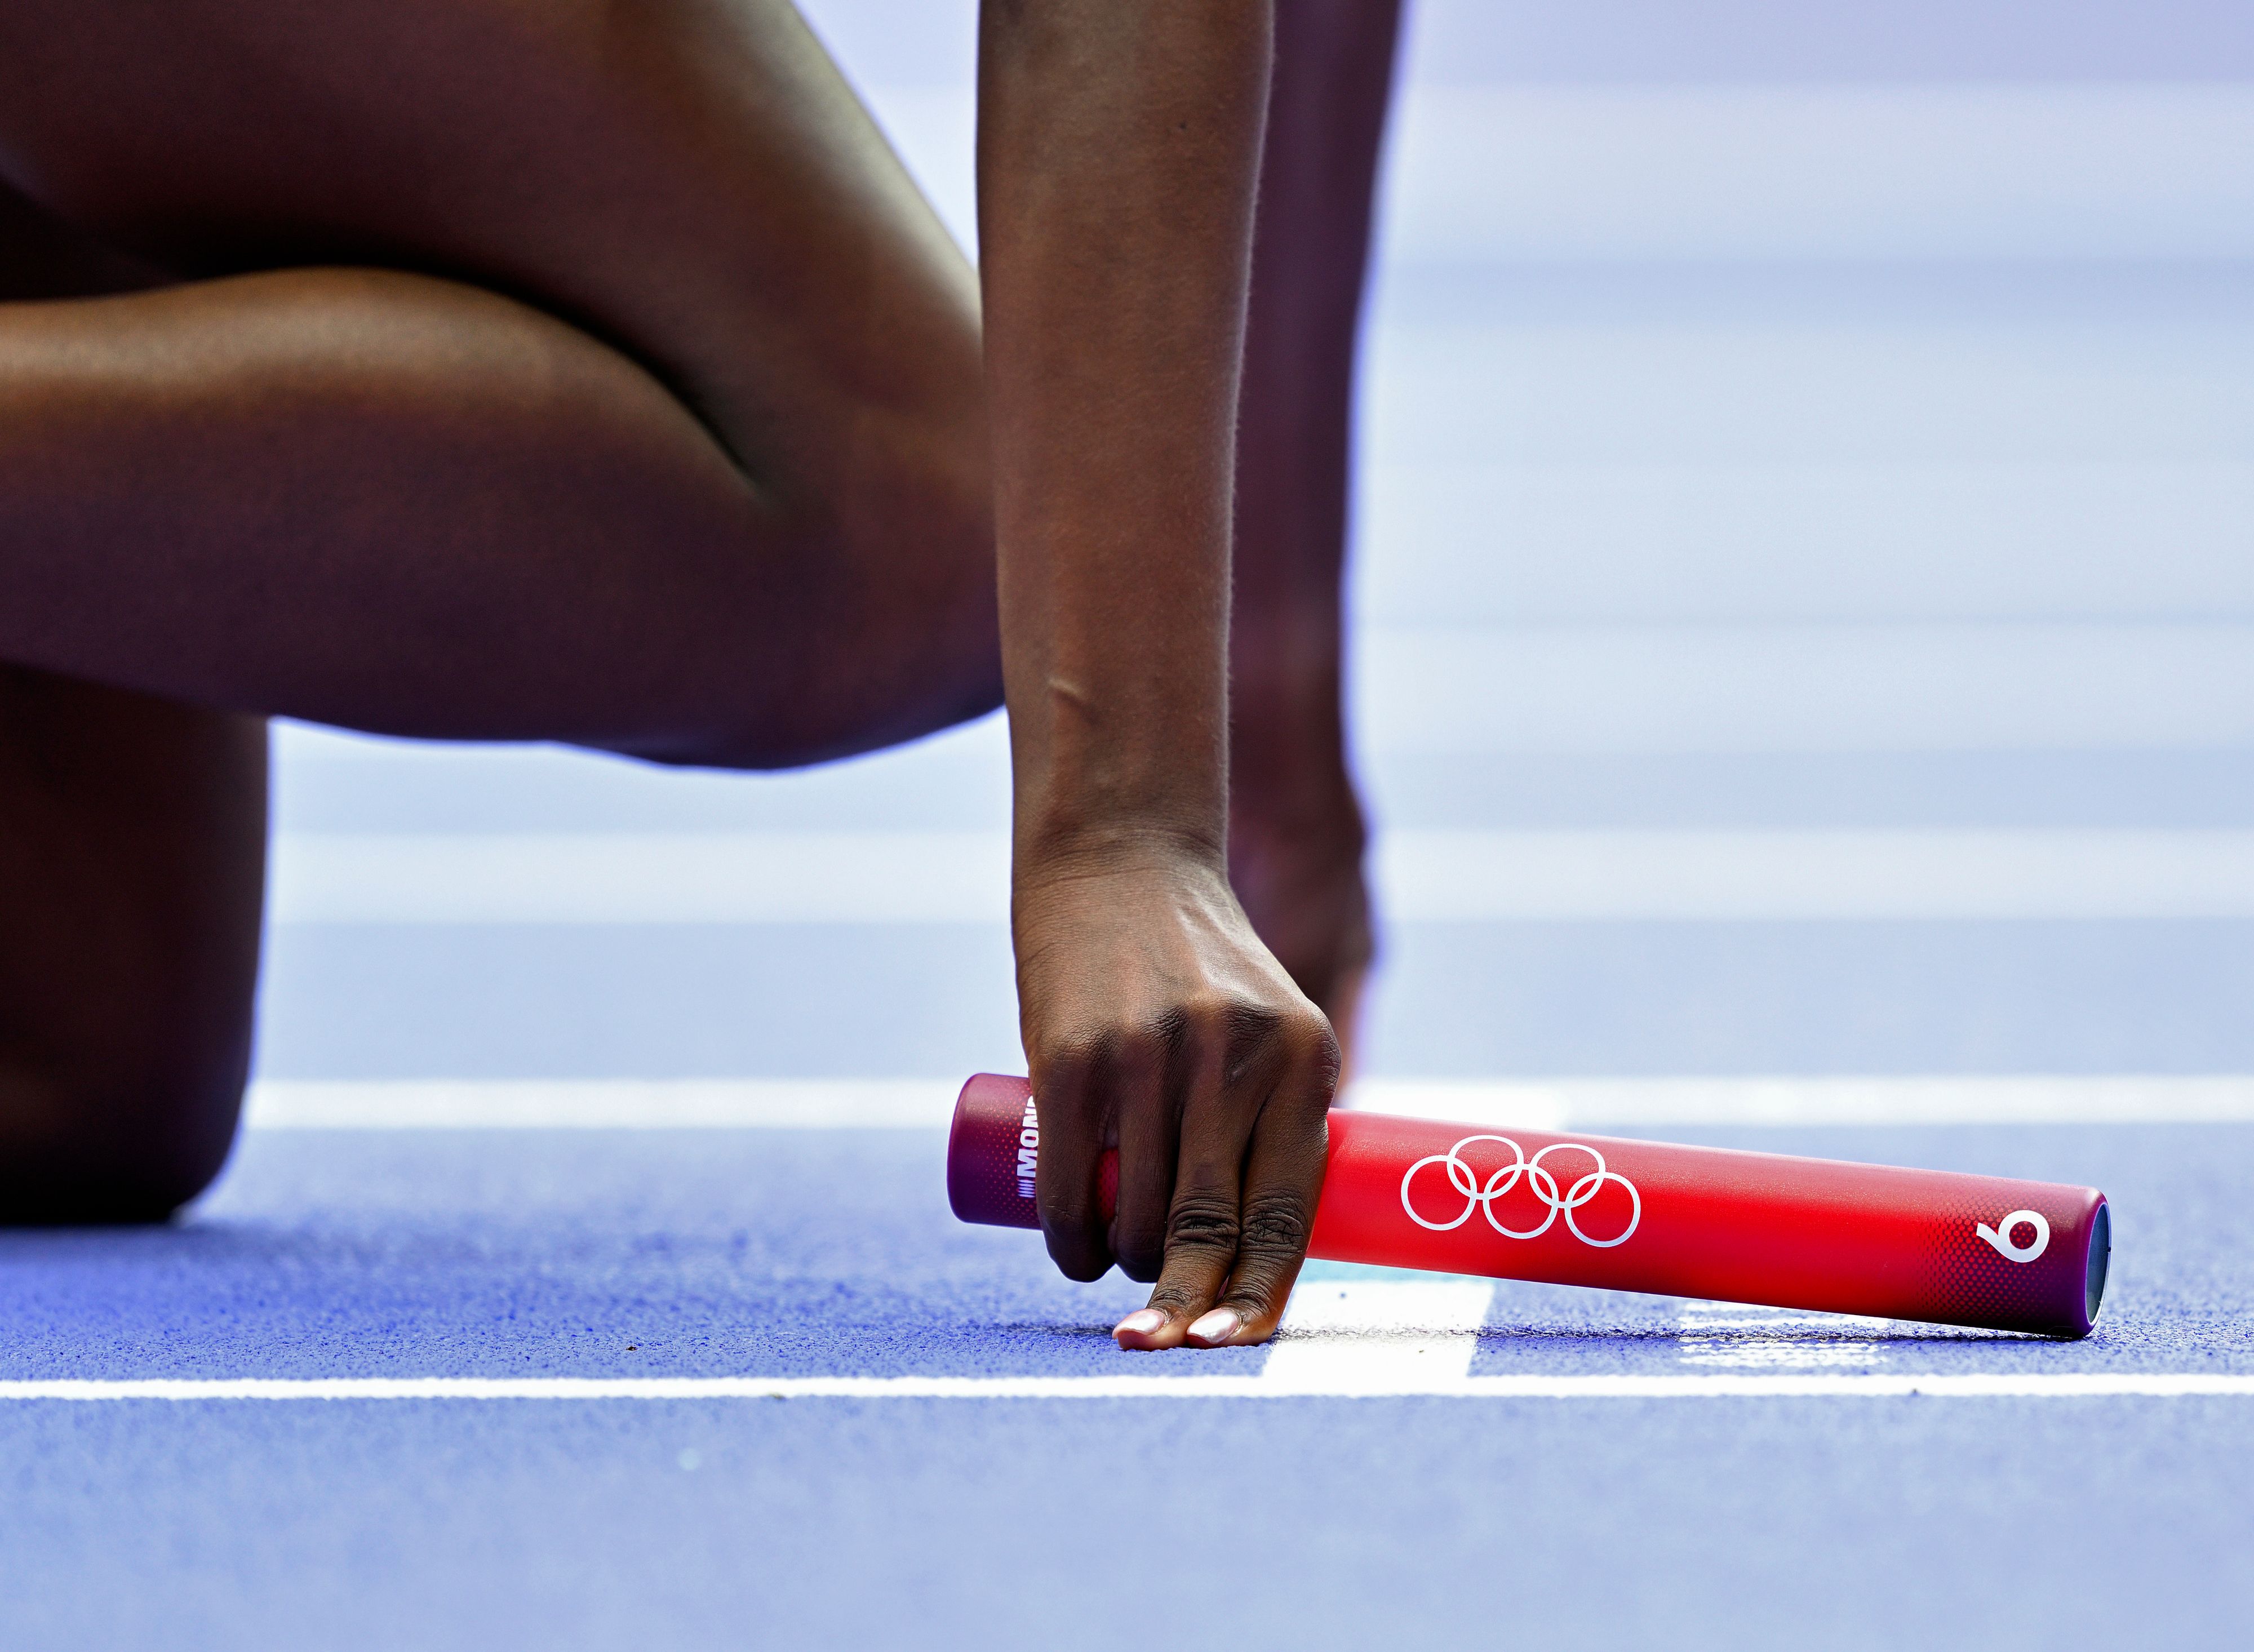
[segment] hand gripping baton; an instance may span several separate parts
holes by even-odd
[[[2100,1306],[2110,1255],[2110,1220],[2104,1195],[2091,1188],[1950,1172],[1334,1110],[1328,1116],[1328,1163],[1307,1254],[1316,1258],[1958,1325],[2076,1339],[2089,1334]],[[1036,1228],[1033,1188],[1040,1124],[1028,1083],[1018,1078],[979,1074],[967,1082],[957,1102],[948,1148],[949,1203],[964,1222]],[[1107,1217],[1116,1197],[1116,1160],[1106,1153],[1101,1190]]]

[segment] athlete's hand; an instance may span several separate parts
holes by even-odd
[[[1274,784],[1247,784],[1237,776],[1252,765],[1240,759],[1230,786],[1229,879],[1255,930],[1302,990],[1327,1017],[1340,1048],[1342,1076],[1354,1071],[1362,994],[1374,954],[1371,900],[1363,865],[1367,835],[1359,803],[1342,761],[1334,760],[1335,783],[1325,788],[1285,788]],[[1241,753],[1248,742],[1235,742],[1231,751]]]
[[[1136,844],[1020,858],[1014,878],[1013,914],[1022,1029],[1041,1120],[1036,1200],[1051,1256],[1069,1278],[1092,1281],[1116,1262],[1131,1278],[1156,1282],[1148,1307],[1127,1317],[1115,1332],[1123,1348],[1152,1348],[1260,1342],[1273,1333],[1303,1259],[1324,1170],[1327,1112],[1340,1060],[1329,1025],[1251,930],[1217,857],[1172,844]],[[1099,1165],[1107,1146],[1118,1150],[1116,1215],[1107,1225],[1099,1206]]]

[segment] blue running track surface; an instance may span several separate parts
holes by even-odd
[[[1198,1644],[1488,1644],[1522,1606],[1575,1645],[2035,1646],[2068,1634],[2101,1644],[2218,1646],[2254,1604],[2254,1391],[2233,1396],[1083,1399],[0,1399],[0,1616],[11,1652],[94,1647],[1140,1646],[1158,1631]],[[936,1131],[254,1132],[219,1194],[176,1229],[0,1239],[0,1382],[215,1377],[874,1376],[1254,1376],[1283,1353],[1128,1356],[1105,1334],[1134,1288],[1060,1282],[1031,1235],[962,1228],[944,1209]],[[1474,1376],[2254,1375],[2248,1252],[2254,1130],[2152,1127],[1695,1132],[1701,1140],[2103,1182],[2120,1212],[2115,1280],[2100,1332],[2078,1345],[1501,1284],[1470,1355]],[[1320,1267],[1301,1292],[1397,1287],[1378,1271]]]

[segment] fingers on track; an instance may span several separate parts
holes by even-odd
[[[1322,1176],[1326,1136],[1324,1121],[1338,1072],[1336,1045],[1320,1020],[1301,1026],[1266,1012],[1224,1012],[1194,1041],[1172,1198],[1167,1208],[1162,1261],[1148,1310],[1123,1326],[1122,1345],[1146,1348],[1257,1342],[1272,1334],[1303,1257]]]

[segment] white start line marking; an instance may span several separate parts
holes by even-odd
[[[0,1402],[612,1401],[801,1400],[1171,1401],[1241,1399],[1436,1397],[1473,1400],[1651,1400],[1775,1398],[1861,1400],[1916,1396],[1945,1399],[2254,1397],[2254,1375],[2053,1374],[1665,1376],[1402,1376],[1323,1386],[1250,1376],[814,1377],[57,1379],[0,1382]]]
[[[1943,1125],[2254,1122],[2254,1075],[1663,1078],[1525,1082],[1362,1079],[1349,1091],[1348,1104],[1366,1110],[1501,1127],[1553,1130],[1727,1125]],[[575,1130],[945,1129],[962,1082],[960,1078],[262,1081],[251,1086],[244,1123],[251,1130]]]
[[[1855,1374],[1770,1368],[1724,1374],[1608,1375],[1472,1374],[1471,1368],[1494,1287],[1479,1280],[1303,1280],[1259,1373],[1242,1375],[1164,1375],[1190,1365],[1194,1356],[1152,1356],[1150,1375],[979,1376],[915,1376],[565,1377],[75,1378],[0,1381],[0,1402],[574,1401],[854,1400],[1130,1401],[1424,1397],[1494,1400],[2009,1398],[2254,1397],[2254,1375],[2139,1373]],[[1874,1322],[1835,1316],[1777,1316],[1724,1304],[1685,1303],[1685,1348],[1703,1346],[1704,1319],[1751,1320],[1780,1335],[1792,1326],[1866,1328]]]

